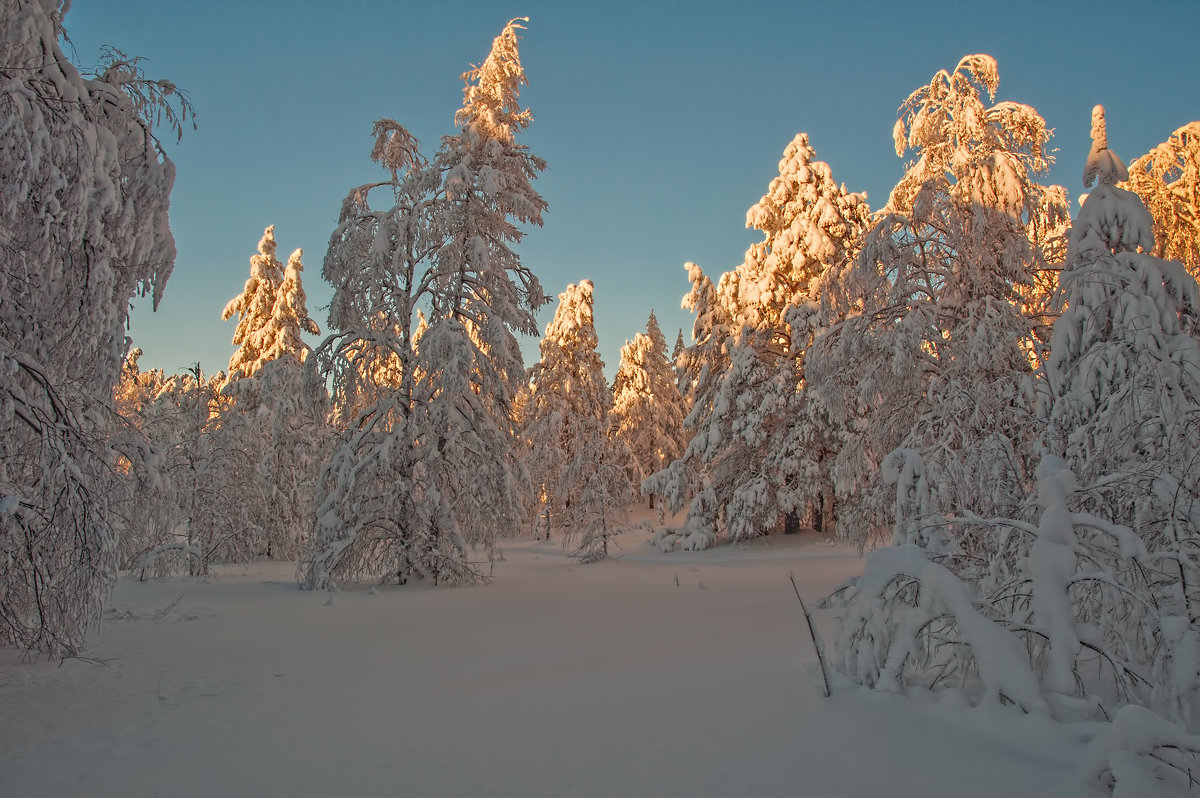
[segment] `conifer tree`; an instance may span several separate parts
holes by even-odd
[[[320,334],[319,326],[309,317],[306,304],[307,298],[302,279],[302,250],[297,249],[290,256],[273,306],[270,320],[264,330],[265,350],[262,357],[268,362],[289,357],[294,363],[303,364],[312,348],[299,336],[302,332],[314,335]]]
[[[921,691],[948,689],[948,673],[961,674],[970,695],[986,701],[999,694],[1030,712],[1071,720],[1112,721],[1112,729],[1089,757],[1094,776],[1109,774],[1122,795],[1188,790],[1192,783],[1188,763],[1200,750],[1193,738],[1200,648],[1197,583],[1196,456],[1200,417],[1200,345],[1192,334],[1200,308],[1200,290],[1181,264],[1153,257],[1152,219],[1136,195],[1115,185],[1127,179],[1126,166],[1108,146],[1103,108],[1094,108],[1091,146],[1083,182],[1091,189],[1071,231],[1060,304],[1039,389],[1045,450],[1036,468],[1036,492],[1014,514],[953,519],[930,503],[938,488],[919,451],[895,449],[884,462],[885,476],[895,490],[894,544],[872,552],[863,574],[838,592],[845,599],[833,666],[862,684],[894,692],[919,683]],[[938,528],[948,540],[934,541],[930,528]]]
[[[671,357],[671,364],[675,372],[677,389],[683,398],[686,404],[690,386],[686,377],[686,371],[683,366],[686,355],[686,346],[684,341],[682,328],[677,331],[677,336]]]
[[[683,548],[698,549],[711,545],[717,535],[715,495],[696,457],[688,455],[695,449],[707,445],[707,437],[703,435],[704,426],[712,411],[719,376],[728,368],[728,352],[734,309],[724,305],[718,289],[698,265],[689,262],[684,265],[692,287],[681,303],[683,308],[694,312],[692,343],[680,356],[679,365],[684,375],[680,381],[688,386],[683,396],[690,409],[684,421],[685,432],[691,439],[684,455],[644,481],[640,490],[663,497],[673,513],[687,505],[689,509],[684,527],[677,535],[675,530],[660,530],[657,544],[669,548],[680,544]]]
[[[232,341],[238,348],[230,359],[229,370],[230,375],[243,374],[250,377],[261,365],[263,353],[266,348],[264,329],[271,317],[277,295],[283,280],[283,267],[276,257],[276,243],[274,235],[274,224],[266,228],[258,246],[258,252],[250,258],[250,274],[241,294],[228,302],[222,313],[222,320],[230,320],[236,313],[238,320]]]
[[[639,333],[621,348],[621,359],[613,384],[613,433],[631,452],[635,469],[631,476],[635,485],[640,485],[645,478],[669,465],[683,453],[685,445],[683,422],[686,412],[683,400],[679,393],[676,374],[666,355],[666,343],[653,312],[650,313],[645,333]]]
[[[739,268],[723,275],[713,295],[724,319],[719,358],[707,354],[708,371],[697,380],[696,401],[686,422],[697,431],[679,465],[649,483],[657,486],[668,476],[674,497],[682,497],[679,479],[698,474],[702,483],[682,533],[662,536],[659,542],[664,548],[686,542],[689,547],[709,545],[723,531],[735,541],[760,535],[781,527],[785,514],[796,512],[822,493],[814,474],[801,474],[800,460],[807,447],[784,451],[803,410],[804,357],[815,334],[826,325],[831,314],[826,294],[831,275],[844,271],[859,243],[868,218],[865,197],[834,184],[829,166],[816,160],[807,135],[799,134],[788,144],[767,194],[747,212],[747,226],[763,232],[763,240],[751,246]],[[715,339],[702,344],[711,349]]]
[[[613,401],[603,374],[593,313],[593,282],[586,280],[566,288],[540,346],[541,360],[530,369],[529,388],[525,396],[522,435],[526,442],[531,475],[539,502],[538,511],[545,534],[562,526],[564,537],[578,539],[580,556],[588,560],[604,555],[608,537],[619,528],[619,515],[633,495],[628,475],[631,458],[623,442],[610,438],[610,413]]]
[[[319,334],[319,329],[308,315],[302,280],[302,250],[292,253],[285,270],[275,256],[274,225],[264,230],[243,294],[227,303],[222,319],[239,318],[233,341],[238,346],[229,363],[231,377],[222,387],[221,418],[204,433],[211,437],[204,445],[242,453],[246,461],[240,469],[242,479],[222,488],[223,502],[230,512],[246,517],[253,532],[245,546],[252,556],[291,557],[298,555],[300,541],[306,536],[316,477],[315,453],[328,438],[322,413],[305,412],[302,399],[304,392],[301,368],[311,349],[301,338],[301,333]]]
[[[1119,157],[1108,148],[1103,107],[1093,111],[1093,144],[1084,175],[1085,186],[1095,182],[1072,228],[1067,266],[1063,276],[1062,314],[1056,323],[1046,374],[1050,394],[1043,403],[1051,450],[1064,456],[1082,484],[1091,488],[1087,506],[1092,512],[1136,528],[1152,552],[1166,552],[1181,585],[1188,618],[1200,617],[1200,560],[1189,543],[1200,531],[1193,509],[1200,500],[1196,452],[1200,451],[1200,343],[1195,335],[1200,321],[1200,297],[1196,282],[1179,262],[1154,257],[1153,219],[1137,194],[1117,186],[1129,176]]]

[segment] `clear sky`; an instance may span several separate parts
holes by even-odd
[[[191,95],[200,127],[167,146],[178,171],[170,212],[179,255],[158,313],[140,305],[133,314],[132,338],[146,352],[140,364],[178,372],[198,360],[208,373],[227,366],[234,323],[219,321],[225,302],[240,292],[264,226],[275,224],[281,259],[303,247],[310,313],[323,328],[331,288],[319,277],[325,248],[346,190],[379,174],[369,159],[371,122],[394,117],[418,136],[427,155],[450,132],[461,100],[460,73],[487,56],[493,38],[511,17],[530,16],[520,52],[530,83],[521,96],[536,118],[522,140],[550,165],[536,185],[550,205],[543,229],[532,229],[518,251],[555,299],[568,283],[593,279],[601,353],[611,378],[623,342],[642,329],[652,307],[671,343],[680,327],[689,338],[692,319],[678,307],[689,287],[682,264],[691,259],[714,277],[738,264],[756,235],[744,228],[745,211],[765,192],[787,141],[804,130],[839,182],[868,193],[872,208],[880,207],[904,169],[890,138],[898,106],[909,93],[970,52],[996,56],[1002,79],[998,98],[1033,104],[1056,132],[1057,163],[1047,179],[1078,197],[1093,104],[1106,105],[1110,146],[1128,162],[1200,115],[1199,0],[1060,2],[871,2],[601,2],[342,0],[202,0],[76,0],[65,21],[75,63],[91,66],[105,43],[145,58],[149,76],[169,78]],[[536,340],[526,340],[526,363],[536,360]],[[541,313],[543,330],[556,302]]]

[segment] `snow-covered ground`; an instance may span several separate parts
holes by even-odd
[[[0,796],[400,795],[405,796],[992,796],[1092,794],[1069,778],[1081,748],[1061,727],[1017,712],[936,705],[841,687],[830,700],[821,697],[816,658],[787,575],[793,571],[804,597],[815,601],[863,566],[856,553],[809,535],[777,537],[752,545],[666,555],[651,551],[641,534],[623,536],[621,560],[579,566],[554,542],[526,540],[505,545],[491,584],[472,588],[387,587],[330,594],[297,590],[291,563],[225,567],[215,577],[122,582],[83,659],[23,664],[15,651],[0,652]],[[832,614],[815,614],[828,635]]]

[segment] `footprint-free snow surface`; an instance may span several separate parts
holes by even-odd
[[[970,709],[835,686],[834,698],[823,698],[815,653],[787,574],[793,572],[805,599],[814,602],[863,567],[856,552],[803,534],[696,553],[657,554],[638,536],[626,535],[620,560],[579,566],[553,541],[507,543],[490,585],[440,589],[421,584],[314,594],[296,589],[293,563],[224,567],[211,577],[119,582],[103,623],[81,658],[23,663],[18,652],[0,650],[0,796],[999,796],[1090,794],[1068,778],[1080,748],[1059,726],[1009,710]],[[834,612],[819,611],[817,623],[829,636]]]

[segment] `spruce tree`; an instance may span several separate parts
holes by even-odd
[[[1048,441],[1052,451],[1064,457],[1090,494],[1085,504],[1090,511],[1137,529],[1151,551],[1167,557],[1181,592],[1175,598],[1187,605],[1179,613],[1195,620],[1200,614],[1200,561],[1190,543],[1200,531],[1193,509],[1200,500],[1196,455],[1200,448],[1200,343],[1195,335],[1200,324],[1200,292],[1181,263],[1154,257],[1153,219],[1138,195],[1116,185],[1129,177],[1125,166],[1108,145],[1103,107],[1093,111],[1093,144],[1084,175],[1085,186],[1095,182],[1072,228],[1067,265],[1063,275],[1062,315],[1055,324],[1042,409],[1049,426]]]
[[[526,442],[541,526],[548,535],[561,526],[565,542],[575,540],[580,557],[591,560],[606,555],[608,538],[619,529],[624,506],[633,498],[628,473],[632,460],[624,443],[609,436],[612,398],[603,373],[593,315],[593,282],[586,280],[566,288],[540,346],[541,360],[530,369],[528,392],[525,397],[522,435]]]
[[[648,482],[673,497],[672,509],[679,510],[685,493],[695,493],[683,531],[660,535],[659,546],[709,546],[721,532],[738,541],[782,528],[786,514],[798,512],[822,493],[816,468],[802,474],[802,457],[821,459],[809,446],[787,446],[805,412],[804,357],[815,334],[830,322],[831,313],[826,295],[832,276],[844,271],[859,243],[867,218],[866,198],[834,183],[829,166],[817,160],[806,134],[799,134],[788,144],[766,195],[747,212],[747,226],[762,231],[764,240],[749,247],[743,263],[723,276],[710,295],[698,281],[691,302],[699,308],[707,298],[718,311],[708,311],[707,334],[689,351],[689,359],[703,363],[695,383],[694,402],[686,423],[696,432],[681,460]]]
[[[614,403],[612,411],[614,434],[631,452],[635,469],[631,476],[635,485],[640,485],[645,478],[662,469],[683,454],[686,443],[683,426],[686,409],[677,386],[677,378],[671,363],[667,358],[667,345],[652,311],[644,333],[639,333],[622,347],[620,363],[613,384]],[[652,506],[654,494],[650,494]]]

